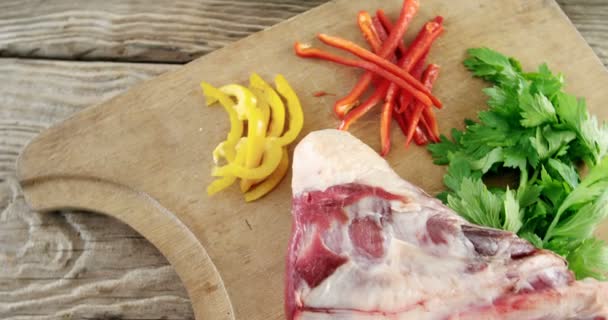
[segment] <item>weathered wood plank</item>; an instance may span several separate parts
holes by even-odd
[[[135,0],[78,1],[62,0],[40,1],[36,0],[8,0],[0,2],[0,56],[58,58],[67,59],[140,61],[186,62],[255,32],[266,28],[327,1],[323,0],[282,0],[260,1],[236,0],[203,0],[199,1],[183,0],[172,1],[168,0],[139,1]]]
[[[602,0],[557,0],[561,7],[596,53],[607,67],[608,65],[608,1]]]
[[[100,60],[186,62],[212,51],[245,36],[270,26],[327,1],[323,0],[275,0],[262,2],[243,0],[224,1],[220,0],[205,0],[199,1],[181,0],[177,1],[159,0],[150,1],[118,0],[78,2],[66,0],[53,0],[41,2],[36,0],[9,0],[0,2],[0,56]],[[599,56],[604,59],[608,57],[608,38],[604,21],[608,21],[608,2],[601,0],[558,0],[561,6]]]
[[[136,83],[177,67],[172,65],[153,65],[106,63],[88,63],[0,59],[0,124],[0,271],[0,319],[186,319],[194,318],[187,295],[174,271],[156,249],[129,227],[107,216],[68,212],[41,214],[28,210],[14,176],[16,157],[23,146],[41,130],[83,108],[107,99],[125,90]]]

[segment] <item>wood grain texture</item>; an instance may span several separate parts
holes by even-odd
[[[606,67],[608,65],[608,1],[602,0],[557,0],[561,7],[596,53]]]
[[[20,160],[18,176],[32,205],[41,210],[68,207],[95,209],[123,219],[145,235],[174,265],[192,299],[195,315],[203,320],[207,314],[214,319],[282,320],[284,253],[289,234],[290,187],[286,180],[272,193],[259,202],[246,204],[238,193],[231,190],[210,201],[204,194],[205,187],[212,179],[208,174],[212,164],[210,151],[225,135],[228,125],[222,108],[201,108],[205,101],[200,92],[200,80],[207,80],[217,84],[245,81],[250,71],[256,71],[269,80],[275,73],[283,73],[296,89],[304,106],[306,122],[302,136],[308,132],[338,125],[328,109],[331,97],[315,98],[311,92],[329,88],[336,92],[345,92],[355,80],[358,71],[315,61],[303,61],[293,55],[292,46],[294,38],[305,42],[312,41],[318,32],[325,31],[363,42],[351,21],[335,18],[336,11],[345,16],[355,16],[360,9],[374,9],[381,5],[392,15],[399,11],[400,2],[367,1],[356,5],[347,0],[338,0],[306,13],[298,18],[212,53],[181,68],[133,88],[127,93],[77,115],[66,122],[47,131],[31,143]],[[608,118],[607,110],[601,107],[607,102],[602,90],[608,83],[608,75],[593,52],[570,24],[555,2],[518,0],[510,1],[475,0],[464,2],[444,0],[427,0],[411,28],[417,30],[429,18],[441,13],[446,19],[446,33],[438,42],[428,60],[442,65],[443,74],[437,82],[436,94],[450,105],[437,114],[443,129],[462,126],[463,118],[472,117],[486,104],[481,88],[487,85],[472,78],[462,65],[466,48],[483,45],[518,57],[526,69],[545,62],[566,76],[569,91],[586,97],[591,110],[603,119]],[[397,173],[432,194],[443,189],[441,178],[443,171],[432,164],[429,154],[422,148],[411,149],[395,148],[387,159]],[[370,115],[353,128],[352,133],[374,148],[378,148],[377,118]],[[184,234],[193,235],[204,249],[195,250],[180,239]],[[560,50],[568,42],[570,50]]]
[[[186,62],[222,47],[236,40],[296,15],[328,0],[274,0],[268,1],[226,0],[156,0],[152,1],[124,0],[85,1],[57,0],[42,1],[36,0],[2,0],[0,4],[0,56],[58,58],[63,59]]]
[[[0,136],[0,271],[9,270],[0,274],[0,319],[191,319],[193,314],[183,288],[174,271],[152,245],[124,224],[106,216],[69,212],[42,215],[28,210],[14,178],[15,160],[23,145],[42,130],[88,105],[98,103],[124,90],[131,85],[172,68],[168,66],[145,66],[137,64],[109,64],[72,63],[0,59]],[[217,1],[206,9],[216,26],[207,30],[196,24],[198,17],[187,8],[200,5],[188,0],[177,2],[170,19],[163,19],[165,1],[99,1],[77,2],[61,0],[37,1],[0,1],[0,55],[10,56],[75,59],[181,62],[190,60],[324,1],[294,1],[287,5],[287,14],[256,1]],[[608,2],[601,0],[558,0],[561,6],[604,63],[608,66],[608,28]],[[240,14],[247,11],[254,26],[250,30],[225,18],[231,16],[230,5]],[[188,34],[188,24],[194,25],[196,35]],[[150,298],[149,292],[160,298]],[[15,293],[16,288],[26,288]]]
[[[189,300],[181,282],[164,257],[143,237],[121,222],[103,215],[93,215],[70,211],[42,214],[29,210],[15,178],[15,161],[22,147],[43,129],[90,105],[117,95],[136,83],[175,68],[171,65],[154,65],[103,63],[87,63],[0,59],[0,124],[0,271],[0,319],[192,319],[193,315]]]
[[[6,0],[0,2],[0,56],[96,60],[186,62],[217,49],[252,33],[266,28],[327,1],[323,0],[283,0],[261,1],[239,0],[183,0],[173,1],[165,0],[143,1],[132,0],[86,1],[54,0],[45,1],[31,0]],[[558,0],[559,4],[602,59],[608,58],[608,37],[605,23],[608,19],[608,2],[601,0]]]

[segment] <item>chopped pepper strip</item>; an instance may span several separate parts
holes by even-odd
[[[241,120],[240,121],[234,108],[235,104],[230,98],[230,97],[208,83],[202,81],[201,86],[209,106],[210,105],[215,102],[219,101],[229,116],[231,127],[226,139],[224,142],[220,143],[213,154],[215,163],[219,163],[219,156],[225,157],[229,162],[234,161],[235,155],[235,148],[243,133],[243,124]]]
[[[418,79],[420,79],[424,70],[426,63],[426,59],[428,54],[428,50],[427,52],[423,54],[411,69],[409,70],[412,75]],[[402,99],[400,104],[400,108],[397,112],[401,113],[409,106],[413,99],[412,95],[400,89],[400,99]],[[395,90],[399,90],[398,88]]]
[[[426,107],[416,101],[413,106],[412,111],[412,117],[410,120],[406,142],[406,147],[410,143],[413,137],[415,129],[417,128],[423,111]],[[432,88],[433,84],[437,78],[439,73],[439,66],[435,64],[430,64],[423,73],[422,80],[426,87],[430,89]],[[436,130],[431,126],[433,126],[430,122],[429,124],[432,130]],[[434,132],[431,133],[434,135]],[[427,121],[430,119],[426,119]]]
[[[296,42],[295,47],[296,54],[301,57],[322,59],[349,66],[358,67],[372,72],[396,84],[400,87],[412,93],[413,96],[424,104],[429,106],[433,105],[433,102],[426,93],[420,91],[411,86],[410,84],[400,77],[389,72],[375,64],[367,61],[356,60],[340,57],[324,51],[306,46]]]
[[[281,181],[285,176],[289,168],[289,155],[286,148],[282,148],[283,151],[281,160],[278,166],[275,171],[262,182],[254,187],[250,190],[245,193],[244,197],[246,202],[250,202],[258,199],[262,197],[274,189]]]
[[[348,40],[337,37],[330,36],[326,34],[318,34],[317,37],[326,44],[344,50],[353,54],[380,67],[398,77],[404,80],[417,90],[426,94],[436,107],[442,107],[442,103],[435,97],[431,93],[424,85],[405,70],[403,68],[392,63],[388,60],[377,55],[367,50]]]
[[[219,167],[214,167],[212,170],[212,176],[235,176],[239,178],[250,179],[261,179],[270,175],[277,167],[281,159],[281,146],[277,143],[276,138],[268,138],[264,150],[264,160],[257,168],[250,168],[236,163],[232,163]]]
[[[214,180],[207,188],[207,194],[210,196],[215,194],[227,188],[233,184],[236,180],[236,176],[225,176]],[[244,147],[246,138],[242,138],[236,147],[236,156],[234,160],[233,160],[235,164],[240,164],[244,163],[246,155],[246,148]]]
[[[265,129],[267,132],[270,121],[271,113],[270,107],[263,91],[257,88],[253,87],[249,87],[249,89],[255,96],[257,100],[258,104],[258,108],[261,110],[262,114],[262,118],[266,128]]]
[[[289,144],[295,140],[303,128],[304,116],[300,101],[295,92],[284,77],[278,74],[275,78],[275,85],[279,94],[285,98],[287,102],[287,107],[289,115],[289,127],[286,133],[277,139],[277,145],[284,146]]]
[[[237,113],[239,120],[246,120],[247,116],[247,111],[250,106],[255,106],[257,102],[255,97],[253,93],[245,87],[240,85],[234,84],[230,84],[220,88],[219,90],[228,95],[236,97],[237,103],[234,107]]]
[[[284,130],[285,120],[285,107],[283,102],[275,90],[265,81],[256,73],[252,73],[250,77],[250,86],[257,88],[263,91],[271,109],[271,118],[269,128],[269,136],[274,137],[278,137],[282,134]]]
[[[395,49],[402,40],[405,33],[406,32],[411,21],[418,11],[419,5],[418,0],[404,0],[401,10],[400,15],[395,27],[392,32],[391,31],[388,38],[383,44],[379,56],[383,58],[387,58],[394,53]],[[334,111],[338,118],[343,119],[348,111],[353,107],[369,86],[373,78],[372,72],[366,72],[358,81],[356,85],[347,96],[337,101],[334,106]]]
[[[263,115],[262,110],[254,106],[254,107],[248,110],[248,123],[247,146],[247,154],[245,164],[246,167],[250,168],[254,168],[258,167],[263,155],[266,136],[266,125],[263,120]],[[254,180],[246,179],[242,179],[240,183],[241,192],[246,192],[255,182]]]
[[[376,26],[376,22],[377,20],[381,27],[383,28],[376,27],[377,30],[378,29],[383,29],[385,34],[389,34],[393,29],[394,27],[392,22],[381,8],[376,11],[376,16],[374,20],[374,25]],[[404,43],[400,40],[397,48],[402,57],[405,54],[406,50]],[[379,33],[383,42],[386,39],[382,39],[382,35],[383,34]]]
[[[383,81],[377,89],[374,92],[365,102],[358,106],[350,112],[349,112],[341,123],[338,129],[341,130],[348,130],[350,126],[380,102],[385,95],[390,83],[387,81]]]
[[[372,49],[377,55],[380,51],[382,46],[382,42],[380,42],[379,37],[373,25],[373,19],[367,11],[361,11],[358,13],[358,17],[357,21],[362,34]]]

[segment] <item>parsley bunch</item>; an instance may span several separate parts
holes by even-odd
[[[554,75],[544,63],[537,72],[527,73],[523,71],[519,62],[487,48],[468,49],[469,58],[463,63],[473,74],[495,85],[482,91],[488,96],[488,110],[479,112],[478,121],[466,120],[465,131],[452,130],[452,139],[442,136],[441,141],[428,147],[436,164],[449,166],[443,181],[449,190],[437,196],[472,223],[514,232],[539,248],[549,249],[565,257],[577,278],[592,277],[605,280],[608,269],[608,245],[593,236],[594,228],[608,213],[608,126],[587,113],[585,101],[562,91],[564,81],[562,75]],[[483,177],[505,175],[512,172],[518,174],[519,183],[489,188],[484,182]],[[589,171],[583,180],[578,172],[583,162]]]

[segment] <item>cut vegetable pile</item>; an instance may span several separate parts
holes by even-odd
[[[373,18],[366,10],[358,13],[357,22],[362,33],[372,51],[363,48],[348,40],[323,34],[318,34],[318,39],[325,44],[348,52],[360,58],[356,59],[345,58],[316,48],[296,42],[295,51],[299,57],[321,59],[348,66],[360,68],[366,71],[349,94],[335,103],[334,112],[342,122],[339,128],[345,130],[377,105],[382,103],[380,136],[381,144],[381,155],[385,156],[391,150],[390,127],[392,119],[396,121],[406,138],[406,146],[413,140],[420,146],[432,141],[439,142],[439,130],[432,107],[442,108],[442,103],[430,92],[439,72],[439,66],[434,64],[426,65],[426,58],[433,42],[443,31],[443,17],[438,17],[426,23],[412,43],[407,48],[403,42],[403,37],[419,8],[418,0],[405,0],[399,17],[394,25],[382,10],[378,10]],[[375,87],[370,96],[361,103],[359,102],[371,84]]]
[[[275,76],[275,89],[255,73],[250,76],[250,84],[248,88],[237,84],[231,84],[216,88],[204,81],[200,84],[209,106],[218,103],[225,109],[230,119],[231,129],[225,141],[221,142],[213,152],[214,167],[211,174],[217,178],[208,186],[207,191],[210,196],[228,188],[240,177],[240,188],[244,195],[246,201],[253,201],[262,197],[276,187],[288,171],[289,165],[287,146],[295,140],[303,126],[303,112],[297,95],[282,75]],[[225,165],[219,165],[223,160]],[[289,122],[286,121],[288,115]]]
[[[516,60],[486,48],[477,48],[468,50],[470,56],[464,64],[475,75],[495,85],[483,91],[488,97],[489,110],[480,112],[478,122],[467,120],[465,131],[453,130],[451,140],[442,135],[440,143],[430,145],[429,148],[437,164],[449,165],[444,181],[449,190],[440,196],[449,206],[473,223],[515,232],[538,247],[551,250],[565,257],[578,278],[593,277],[604,280],[608,271],[608,246],[593,235],[596,226],[608,213],[608,126],[587,113],[585,101],[562,91],[563,77],[552,73],[544,63],[537,72],[525,73]],[[486,175],[504,175],[514,171],[519,174],[519,183],[511,186],[489,188],[482,180]],[[582,180],[577,167],[583,161],[589,172]]]

